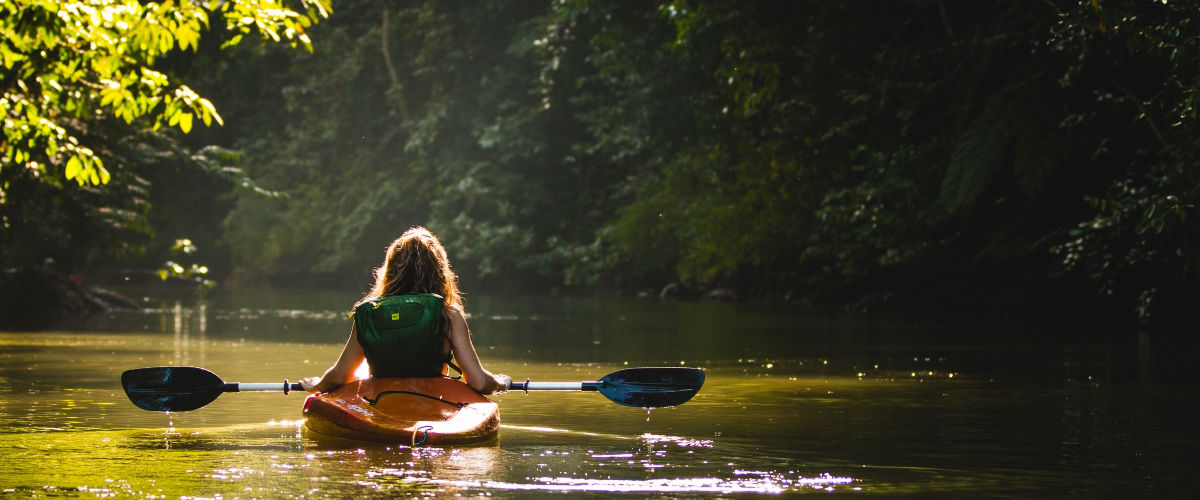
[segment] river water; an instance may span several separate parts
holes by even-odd
[[[694,366],[706,370],[706,385],[694,399],[681,407],[650,410],[620,406],[595,393],[512,393],[496,396],[503,416],[499,440],[484,446],[446,448],[322,441],[301,429],[303,394],[227,393],[200,410],[165,414],[136,409],[122,392],[119,375],[126,369],[148,366],[203,366],[232,382],[273,382],[319,374],[336,358],[349,328],[345,313],[355,293],[293,290],[221,291],[203,300],[156,290],[130,290],[146,304],[142,312],[110,314],[67,323],[49,331],[0,333],[0,490],[10,496],[257,497],[532,496],[661,497],[825,494],[911,496],[1187,496],[1196,491],[1197,442],[1194,347],[1166,334],[1102,331],[1092,326],[915,323],[813,314],[782,306],[626,299],[471,296],[466,304],[477,347],[487,369],[534,381],[590,381],[621,368],[640,366]]]

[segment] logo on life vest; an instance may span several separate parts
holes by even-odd
[[[400,313],[396,312],[391,314],[391,319],[394,321],[398,321],[400,318]]]

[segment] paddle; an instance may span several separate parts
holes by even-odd
[[[128,370],[123,373],[121,379],[125,392],[133,403],[140,408],[152,411],[188,411],[200,408],[210,403],[223,393],[228,392],[281,390],[285,393],[303,390],[299,383],[288,383],[287,379],[280,383],[225,383],[214,373],[203,368],[183,366],[179,367],[151,367]]]
[[[130,400],[140,408],[152,411],[191,411],[207,405],[225,392],[260,391],[281,390],[285,393],[302,390],[299,383],[279,383],[226,383],[211,371],[196,367],[150,367],[128,370],[122,374],[122,385]],[[594,382],[513,382],[509,390],[531,391],[598,391],[612,401],[627,406],[654,408],[680,405],[691,399],[700,389],[704,381],[704,371],[695,368],[676,367],[626,368],[609,374]]]
[[[690,400],[700,389],[704,383],[705,375],[701,369],[681,367],[642,367],[625,369],[611,373],[594,382],[529,382],[513,382],[510,386],[510,390],[519,391],[541,390],[556,391],[598,391],[612,401],[627,406],[650,408],[677,406]]]

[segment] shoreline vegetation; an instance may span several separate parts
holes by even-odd
[[[1087,323],[1107,323],[1118,330],[1124,325],[1131,332],[1145,330],[1128,316],[1110,311],[1106,314],[1095,304],[1060,302],[1044,307],[1025,301],[1015,301],[988,309],[973,306],[974,302],[960,298],[934,304],[917,302],[915,297],[900,297],[890,292],[872,292],[856,295],[846,290],[800,295],[792,292],[776,293],[728,288],[688,288],[674,282],[657,289],[524,290],[481,287],[475,293],[526,293],[560,296],[623,297],[657,301],[699,301],[761,305],[780,304],[816,313],[847,314],[868,318],[886,317],[914,321],[993,321],[1029,324],[1075,320]],[[193,280],[174,277],[169,281],[162,280],[156,271],[117,270],[100,274],[103,278],[68,275],[48,265],[39,268],[7,269],[0,276],[0,329],[45,328],[64,320],[84,319],[97,314],[143,310],[137,300],[122,292],[122,286],[137,286],[142,294],[148,286],[175,294],[189,289],[198,300],[216,288]],[[353,295],[353,289],[346,286],[348,297]],[[971,299],[979,297],[975,292],[971,292]]]
[[[1140,328],[1188,329],[1200,325],[1200,168],[1200,0],[901,2],[778,0],[736,3],[707,0],[387,2],[298,0],[292,12],[227,2],[147,4],[35,0],[0,7],[1,113],[6,121],[0,156],[0,294],[23,301],[41,293],[47,307],[9,307],[13,321],[61,310],[85,311],[98,295],[36,272],[48,258],[66,275],[103,276],[120,269],[157,269],[228,287],[305,287],[354,289],[369,281],[366,262],[409,226],[426,226],[444,241],[465,288],[480,293],[594,294],[785,303],[818,311],[1035,321],[1086,318]],[[108,4],[114,16],[83,15]]]
[[[0,275],[0,328],[34,328],[43,327],[65,318],[74,318],[115,311],[134,311],[142,309],[136,300],[106,288],[83,283],[83,276],[67,275],[48,267],[40,268],[6,269]]]

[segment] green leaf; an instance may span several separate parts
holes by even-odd
[[[75,155],[69,159],[65,170],[65,177],[69,180],[75,179],[79,174],[82,169],[82,165],[79,156]]]
[[[190,132],[192,126],[193,116],[189,113],[183,112],[179,114],[179,124],[180,128],[185,134]]]
[[[205,124],[209,126],[209,121],[208,117],[211,116],[211,119],[215,119],[219,125],[223,125],[223,120],[209,99],[199,98],[198,101],[202,108],[201,114],[206,117]]]
[[[232,37],[221,45],[220,49],[225,49],[232,46],[237,45],[241,40],[243,36],[242,34],[237,34]]]
[[[98,157],[93,158],[94,168],[98,171],[101,184],[107,184],[111,179],[111,175],[109,171],[103,166],[103,161]]]

